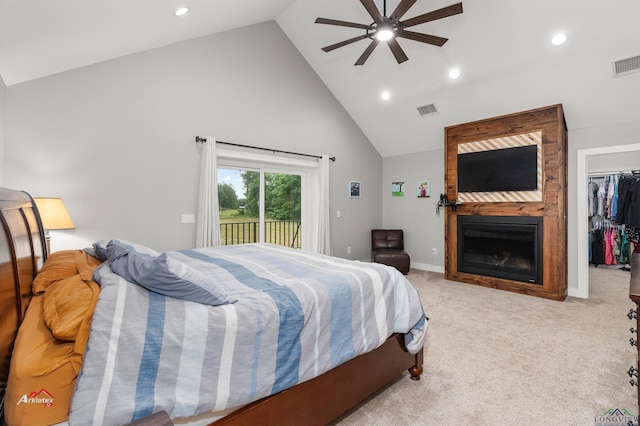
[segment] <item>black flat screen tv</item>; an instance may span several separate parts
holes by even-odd
[[[488,192],[511,191],[531,191],[537,189],[537,145],[529,145],[525,146],[461,154],[457,154],[458,178],[458,192]]]

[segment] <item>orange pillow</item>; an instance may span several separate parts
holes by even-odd
[[[61,280],[55,282],[48,287],[44,294],[43,305],[43,312],[44,322],[51,331],[54,337],[60,340],[67,341],[75,341],[78,331],[83,320],[91,317],[95,302],[94,297],[99,293],[99,288],[94,282],[85,282],[79,275],[75,275],[68,278]]]
[[[32,284],[32,291],[35,295],[40,294],[46,290],[49,286],[57,281],[68,278],[79,273],[84,281],[91,281],[94,269],[103,262],[91,256],[82,250],[66,250],[57,252],[49,255],[43,267],[34,280]]]
[[[77,250],[67,250],[53,253],[47,259],[43,267],[34,280],[32,284],[32,292],[37,295],[45,291],[48,286],[57,281],[71,276],[77,274],[77,270],[75,260]]]

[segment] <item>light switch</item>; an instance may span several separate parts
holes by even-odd
[[[194,223],[195,223],[195,214],[182,214],[181,217],[181,223],[185,224]]]

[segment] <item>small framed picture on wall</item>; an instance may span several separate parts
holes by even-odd
[[[430,181],[428,180],[421,180],[423,181],[418,181],[417,186],[417,194],[418,198],[423,198],[430,197]]]
[[[392,196],[404,196],[404,186],[405,182],[395,181],[397,182],[392,182]]]
[[[352,198],[360,198],[361,196],[361,182],[359,181],[349,181],[349,197]]]

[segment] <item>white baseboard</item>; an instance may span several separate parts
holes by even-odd
[[[444,274],[444,267],[439,265],[434,265],[422,263],[415,262],[411,262],[410,267],[412,269],[416,269]]]
[[[415,269],[425,271],[440,273],[444,274],[444,267],[442,266],[415,262],[411,261],[413,262],[410,262],[410,269]],[[371,262],[371,258],[364,261],[367,262]]]
[[[575,288],[569,287],[567,293],[569,297],[584,298],[588,298],[588,292],[586,295],[583,288]]]

